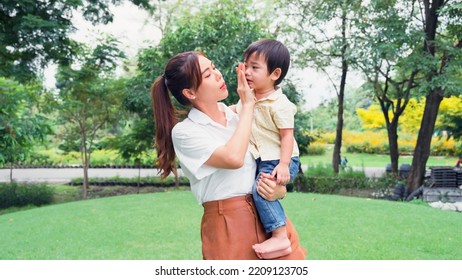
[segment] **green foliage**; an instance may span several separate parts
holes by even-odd
[[[0,183],[0,209],[5,209],[11,207],[21,207],[29,205],[33,205],[38,206],[44,205],[52,203],[54,194],[53,189],[45,184],[28,184],[12,182],[10,183]]]
[[[325,145],[318,143],[310,143],[307,150],[307,155],[322,155],[326,153],[326,150]]]
[[[120,136],[115,138],[112,142],[113,148],[117,150],[121,157],[127,162],[133,159],[139,160],[147,156],[156,153],[153,150],[152,136],[154,135],[154,129],[153,125],[152,117],[149,118],[139,119],[130,123],[130,131]],[[144,162],[146,164],[154,165],[154,160],[148,163]],[[147,135],[151,136],[148,141]]]
[[[438,135],[443,136],[452,137],[457,140],[462,140],[462,117],[460,113],[462,110],[462,95],[457,96],[453,96],[449,98],[445,98],[441,103],[437,122],[436,124],[436,128]],[[462,76],[459,81],[462,83]]]
[[[129,178],[114,177],[112,178],[92,178],[89,180],[89,184],[95,186],[114,186],[118,185],[123,186],[137,186],[139,182],[141,187],[151,186],[166,187],[171,187],[175,186],[176,182],[174,177],[169,177],[161,180],[160,177],[151,177]],[[83,178],[75,178],[71,180],[70,185],[75,186],[83,184]],[[184,186],[189,186],[189,180],[185,177],[179,177],[179,185]]]
[[[359,171],[353,170],[350,168],[348,168],[337,174],[333,172],[332,168],[328,165],[327,165],[319,163],[318,164],[311,166],[308,167],[308,168],[304,173],[305,176],[314,177],[331,177],[333,176],[343,178],[366,178],[364,171]]]
[[[314,165],[310,165],[306,171],[297,177],[294,183],[295,190],[303,192],[312,192],[326,194],[338,194],[343,191],[356,191],[360,190],[383,191],[390,188],[397,183],[396,179],[386,176],[378,178],[373,177],[367,178],[363,170],[354,170],[350,168],[341,169],[338,174],[334,173],[333,168],[327,164],[318,163]]]
[[[63,137],[70,144],[63,144],[62,147],[65,151],[74,151],[78,142],[80,151],[90,152],[94,141],[106,125],[120,121],[123,113],[120,109],[121,101],[123,97],[125,82],[123,79],[114,80],[114,71],[119,59],[124,57],[123,53],[117,48],[118,42],[114,39],[109,37],[91,50],[84,47],[80,49],[81,60],[82,66],[76,70],[75,67],[60,67],[57,80],[59,87],[59,99],[60,103],[59,118],[60,123],[65,125],[65,131]]]
[[[68,65],[75,54],[76,43],[68,36],[75,28],[72,21],[74,13],[78,10],[82,12],[85,19],[95,24],[100,23],[105,24],[113,20],[113,15],[109,8],[111,4],[119,4],[123,0],[84,0],[80,1],[70,0],[40,1],[22,0],[3,0],[0,5],[0,76],[13,77],[22,82],[34,79],[42,72],[43,68],[51,62],[55,62],[59,64]],[[131,0],[135,5],[151,10],[148,0]]]
[[[351,179],[336,177],[305,177],[303,180],[303,188],[298,191],[311,192],[325,194],[338,194],[341,189],[364,189],[368,187],[367,183],[368,179]]]
[[[313,166],[311,166],[302,174],[297,177],[294,183],[295,190],[303,192],[310,192],[326,194],[338,194],[342,191],[368,190],[373,191],[378,191],[382,192],[387,189],[393,186],[398,182],[396,179],[386,176],[377,178],[375,177],[368,178],[363,171],[354,170],[350,168],[343,169],[337,174],[335,174],[331,166],[320,164]]]
[[[59,120],[63,126],[65,139],[79,140],[82,163],[84,170],[88,168],[95,140],[100,137],[101,132],[108,126],[120,122],[123,118],[124,111],[120,109],[123,97],[125,85],[125,79],[115,79],[115,71],[118,61],[125,56],[118,48],[118,41],[109,35],[100,41],[94,48],[90,49],[83,45],[79,50],[80,65],[63,66],[59,67],[57,82],[59,86]],[[87,185],[83,189],[83,197],[86,198]],[[86,171],[83,176],[88,176]]]
[[[300,154],[302,155],[309,154],[309,149],[310,145],[314,140],[316,136],[314,135],[310,132],[308,127],[310,115],[306,112],[301,112],[299,110],[295,116],[294,131],[294,136],[298,145]]]
[[[35,85],[25,86],[12,80],[0,76],[0,165],[11,164],[18,163],[27,159],[34,145],[44,141],[47,135],[51,133],[51,129],[45,116],[39,112],[40,95],[38,93],[42,89]]]
[[[361,130],[362,127],[358,116],[356,112],[356,108],[365,108],[369,107],[373,99],[368,92],[360,89],[362,88],[356,89],[346,88],[344,104],[344,129],[351,130]],[[311,110],[311,113],[313,117],[313,129],[321,131],[335,131],[337,124],[338,101],[335,98],[324,102],[317,107]]]
[[[90,166],[94,168],[109,167],[117,168],[122,166],[127,167],[135,167],[140,166],[144,168],[148,167],[153,169],[156,158],[155,155],[155,151],[144,153],[139,157],[137,161],[130,161],[120,156],[119,151],[110,149],[101,149],[92,151],[91,164]],[[81,152],[63,152],[58,149],[42,150],[38,149],[32,152],[30,157],[21,164],[24,166],[33,166],[37,167],[41,166],[58,167],[62,167],[66,166],[70,167],[75,166],[82,166]]]
[[[300,1],[286,0],[279,0],[279,12],[284,15],[275,20],[279,26],[279,35],[287,41],[293,55],[295,63],[301,66],[311,66],[316,69],[320,69],[330,77],[339,76],[332,73],[332,67],[339,67],[342,49],[345,45],[345,38],[348,49],[351,44],[351,38],[354,38],[354,24],[348,24],[348,37],[344,37],[341,33],[342,27],[342,16],[353,22],[358,16],[358,11],[362,1],[316,1],[304,0]],[[350,61],[351,51],[349,49],[343,57],[346,61]],[[289,21],[285,20],[288,16],[292,19]]]

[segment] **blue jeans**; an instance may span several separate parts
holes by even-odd
[[[253,187],[253,196],[258,213],[262,224],[264,228],[267,233],[271,232],[280,227],[286,225],[286,218],[283,207],[278,200],[274,201],[268,201],[263,198],[256,190],[256,182]],[[261,161],[260,158],[256,160],[257,166],[257,170],[256,181],[258,181],[261,172],[271,174],[276,166],[279,164],[279,160]],[[291,183],[297,175],[299,170],[299,166],[300,162],[298,157],[292,157],[291,162],[289,166],[290,178]]]

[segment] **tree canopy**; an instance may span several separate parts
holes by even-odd
[[[13,80],[2,77],[0,77],[0,164],[10,164],[8,165],[18,164],[27,159],[35,145],[44,141],[47,135],[51,134],[51,130],[48,119],[39,109],[43,96],[36,94],[41,86],[33,85],[24,86]]]
[[[118,60],[123,54],[117,47],[117,41],[111,37],[104,40],[93,49],[85,47],[81,47],[79,53],[80,61],[79,65],[61,66],[59,70],[57,80],[59,88],[58,96],[59,110],[59,117],[60,121],[64,126],[65,139],[78,140],[84,168],[84,180],[83,197],[86,198],[86,190],[88,187],[88,176],[87,172],[94,142],[98,135],[108,124],[117,122],[123,113],[120,107],[123,96],[125,85],[124,80],[116,79],[114,73]]]
[[[13,77],[19,81],[26,81],[36,78],[48,64],[54,62],[58,64],[69,64],[76,52],[76,44],[69,36],[76,28],[73,24],[72,19],[77,10],[81,11],[84,18],[94,24],[100,23],[105,24],[113,20],[113,15],[110,10],[110,5],[117,5],[125,0],[53,0],[47,1],[25,0],[1,0],[0,5],[0,76]],[[150,10],[149,0],[130,0],[136,5]]]

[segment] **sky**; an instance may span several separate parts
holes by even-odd
[[[75,15],[73,21],[78,31],[71,37],[80,42],[91,44],[97,37],[98,32],[111,33],[119,39],[126,54],[130,57],[135,57],[137,53],[141,48],[155,45],[161,39],[161,34],[149,17],[148,13],[138,8],[130,2],[125,2],[125,4],[113,8],[114,20],[112,23],[95,27],[82,19],[80,15]],[[315,108],[324,101],[337,97],[326,75],[321,74],[312,69],[307,69],[299,70],[291,68],[288,73],[287,77],[293,81],[297,88],[304,96],[306,102],[303,106],[303,109],[308,110]],[[56,66],[50,66],[45,72],[45,84],[49,87],[54,87],[55,81],[53,75],[56,70]],[[350,79],[349,81],[353,87],[359,86],[359,79]]]

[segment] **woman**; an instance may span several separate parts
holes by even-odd
[[[221,74],[211,61],[199,52],[186,52],[175,55],[167,64],[163,75],[157,78],[151,89],[156,129],[156,146],[158,154],[158,163],[164,177],[174,170],[175,154],[178,158],[183,171],[190,181],[191,189],[197,200],[204,208],[201,226],[202,252],[204,259],[258,259],[251,245],[260,243],[267,238],[257,216],[251,193],[256,170],[256,164],[248,150],[255,98],[246,82],[243,63],[236,68],[238,76],[238,93],[242,103],[242,110],[238,116],[220,101],[224,100],[228,95],[226,84]],[[272,200],[283,197],[286,191],[284,186],[277,186],[269,175],[264,175],[259,182],[259,192],[265,199]],[[299,244],[298,235],[288,219],[288,230],[292,248],[292,253],[280,259],[305,259],[305,250]],[[177,114],[169,96],[169,91],[181,105],[192,106],[187,117],[178,123]]]

